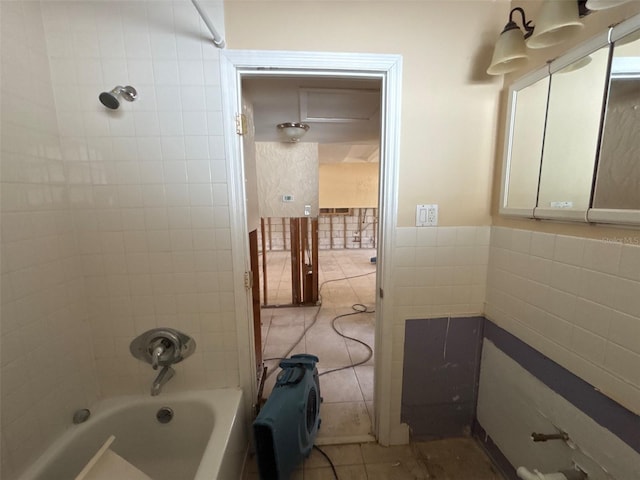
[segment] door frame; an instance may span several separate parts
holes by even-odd
[[[221,50],[220,57],[223,118],[229,194],[230,223],[234,277],[234,293],[237,333],[237,349],[240,386],[243,390],[245,406],[249,419],[252,405],[257,394],[255,365],[254,338],[250,290],[245,287],[245,275],[250,269],[242,142],[236,131],[236,115],[241,112],[241,80],[243,76],[333,76],[381,79],[381,111],[380,176],[378,198],[378,255],[376,269],[376,308],[374,390],[374,435],[381,444],[399,443],[397,433],[400,423],[399,415],[392,412],[392,402],[400,393],[396,391],[399,383],[392,378],[393,314],[392,262],[397,218],[398,170],[399,164],[402,72],[402,59],[401,55],[247,50]]]

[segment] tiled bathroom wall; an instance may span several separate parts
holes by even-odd
[[[405,322],[410,319],[425,319],[443,317],[468,317],[483,314],[491,227],[487,226],[463,226],[459,227],[406,227],[397,229],[393,262],[393,285],[389,287],[393,289],[394,306],[392,360],[393,382],[392,388],[391,413],[394,418],[401,418],[402,403],[403,367],[405,340]]]
[[[486,317],[586,381],[634,413],[640,413],[640,279],[640,234],[623,237],[607,237],[591,239],[499,227],[493,227],[492,232],[487,291]]]
[[[238,385],[236,330],[233,294],[227,182],[222,125],[218,51],[191,2],[55,2],[2,2],[2,332],[2,478],[14,478],[70,421],[72,412],[102,397],[122,393],[148,392],[156,371],[131,357],[128,344],[136,335],[156,326],[173,326],[195,337],[198,352],[181,364],[166,390]],[[98,103],[98,95],[118,85],[134,85],[140,98],[111,112]],[[224,26],[221,2],[200,2],[220,29]]]
[[[88,298],[92,335],[102,395],[148,391],[156,372],[130,355],[129,343],[138,334],[155,327],[175,327],[196,338],[197,352],[177,368],[177,376],[166,386],[167,390],[237,385],[238,381],[227,181],[224,151],[219,70],[219,52],[191,2],[51,2],[43,5],[43,15],[65,175],[67,181]],[[119,110],[107,110],[98,101],[99,94],[118,85],[133,85],[140,97],[133,103],[123,101]],[[223,23],[221,2],[205,2],[201,4],[220,27]]]
[[[2,458],[1,478],[11,479],[19,471],[70,423],[73,411],[94,401],[99,396],[79,247],[75,237],[73,211],[69,200],[59,135],[44,32],[39,2],[2,2],[0,6],[2,55],[1,100],[2,104],[1,143],[1,204],[2,226],[1,246],[2,258],[0,351]]]

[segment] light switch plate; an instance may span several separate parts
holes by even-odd
[[[420,227],[427,226],[437,226],[438,222],[438,204],[421,204],[416,206],[416,226]]]

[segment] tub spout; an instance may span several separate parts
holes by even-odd
[[[154,381],[151,388],[151,396],[157,396],[160,392],[163,386],[175,375],[175,371],[169,366],[164,366]]]

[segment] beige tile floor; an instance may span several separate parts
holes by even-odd
[[[371,435],[371,416],[373,412],[373,358],[364,365],[321,376],[321,391],[324,401],[321,407],[322,424],[316,442],[332,460],[340,480],[394,480],[417,479],[446,480],[504,480],[472,438],[449,439],[429,442],[414,442],[406,446],[384,447],[377,445]],[[361,303],[372,309],[375,305],[375,274],[326,284],[321,288],[322,308],[310,307],[266,308],[262,310],[262,334],[265,358],[281,357],[317,317],[317,321],[291,353],[312,353],[321,358],[318,367],[320,372],[359,361],[367,357],[367,350],[358,344],[338,336],[331,328],[331,320],[337,315],[351,312],[353,303]],[[376,250],[362,250],[320,251],[319,270],[320,282],[373,272],[376,268],[370,261]],[[269,252],[268,257],[269,304],[290,304],[290,260],[287,252]],[[375,315],[371,314],[358,314],[339,319],[336,323],[343,333],[361,339],[373,347]],[[292,475],[291,480],[331,480],[335,478],[325,458],[315,450]],[[244,480],[257,480],[259,476],[255,457],[250,455],[245,466]],[[265,399],[270,392],[275,381],[275,372],[265,384]],[[277,360],[267,361],[269,368],[277,368]]]
[[[331,326],[333,317],[347,313],[353,313],[352,304],[361,303],[371,310],[375,309],[375,266],[370,260],[377,252],[373,249],[352,249],[319,251],[319,279],[322,302],[320,307],[297,307],[263,308],[261,312],[263,355],[265,359],[283,357],[292,345],[297,344],[289,355],[297,353],[310,353],[319,357],[320,386],[323,403],[321,407],[322,424],[316,442],[322,444],[357,442],[371,440],[371,420],[373,413],[373,357],[363,365],[322,375],[328,370],[361,362],[368,357],[368,349],[358,343],[339,336]],[[267,252],[268,304],[287,304],[291,302],[290,258],[288,252]],[[374,342],[375,313],[360,313],[335,320],[336,327],[344,334],[362,340],[373,348]],[[266,360],[266,364],[273,373],[266,380],[263,398],[268,398],[276,379],[278,360]],[[303,332],[313,323],[303,338],[297,343]]]
[[[472,438],[456,438],[426,442],[414,442],[405,446],[383,447],[374,443],[321,446],[333,463],[340,480],[408,480],[419,479],[442,480],[503,480],[503,476],[497,471],[483,451]],[[335,477],[326,459],[314,449],[311,454],[293,474],[290,480],[333,480]],[[252,480],[259,479],[256,458],[250,455],[245,466],[244,480]]]

